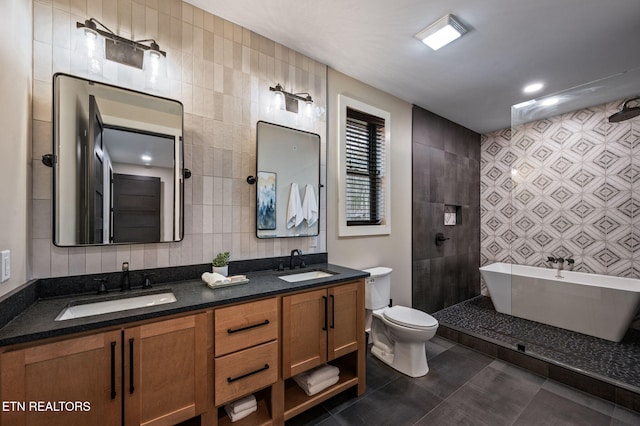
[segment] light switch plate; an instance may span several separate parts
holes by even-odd
[[[8,280],[11,274],[10,269],[11,262],[10,259],[10,250],[5,250],[0,253],[0,267],[1,271],[0,276],[0,282],[4,282]]]

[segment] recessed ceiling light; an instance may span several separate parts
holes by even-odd
[[[146,162],[150,162],[152,159],[152,157],[148,155],[143,155],[142,154],[141,159]]]
[[[467,29],[456,20],[452,14],[447,14],[414,36],[435,51],[455,40],[467,32]]]
[[[535,82],[537,83],[532,83],[524,87],[523,90],[524,93],[532,93],[536,92],[540,90],[544,87],[544,84],[539,82]]]

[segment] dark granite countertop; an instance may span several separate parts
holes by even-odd
[[[0,346],[6,346],[75,333],[126,324],[133,322],[204,309],[218,306],[268,297],[289,292],[305,290],[367,277],[368,273],[327,263],[311,265],[305,269],[298,270],[294,273],[321,270],[333,272],[333,276],[291,283],[279,279],[278,276],[293,273],[290,271],[278,272],[271,270],[246,273],[249,283],[211,289],[202,280],[192,280],[166,283],[154,286],[153,290],[170,289],[176,297],[177,301],[173,303],[60,321],[54,321],[59,313],[73,301],[83,301],[105,297],[93,295],[75,295],[40,299],[36,301],[6,325],[0,329]],[[135,289],[129,292],[131,296],[148,294],[149,290]],[[119,297],[123,293],[112,291],[109,295]]]

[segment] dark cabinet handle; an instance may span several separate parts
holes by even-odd
[[[231,334],[247,330],[258,327],[264,326],[270,324],[270,320],[266,319],[264,321],[259,323],[239,328],[233,329],[230,328],[227,330],[228,334]]]
[[[324,303],[324,325],[322,329],[324,331],[326,331],[328,328],[328,299],[326,296],[322,296]]]
[[[330,295],[331,301],[331,318],[332,316],[331,324],[330,328],[334,329],[335,327],[335,299],[334,295]]]
[[[129,394],[133,394],[135,389],[134,386],[134,338],[130,338],[129,341],[129,376],[130,374],[129,383]]]
[[[245,374],[234,378],[228,377],[227,380],[228,383],[231,383],[261,372],[269,369],[270,368],[269,364],[265,364],[264,367],[260,368],[256,370]]]
[[[111,398],[112,400],[116,398],[116,389],[115,366],[115,354],[116,342],[114,341],[112,342],[111,343],[111,364],[110,362],[111,372],[110,382],[111,388]]]

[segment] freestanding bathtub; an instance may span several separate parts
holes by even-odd
[[[559,272],[555,269],[500,263],[494,263],[480,268],[496,311],[616,342],[623,338],[640,305],[640,280],[636,279],[585,273],[564,270],[560,272],[561,278],[556,277]]]

